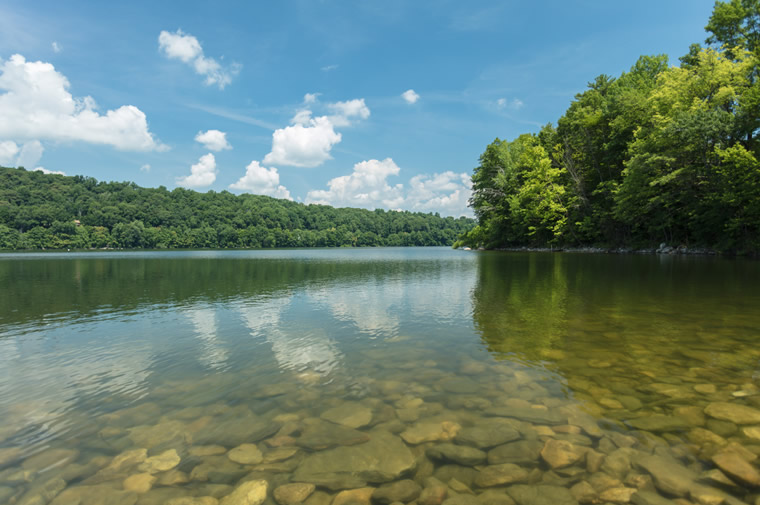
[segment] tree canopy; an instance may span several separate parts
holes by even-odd
[[[757,78],[760,58],[760,0],[735,0],[717,3],[708,24],[708,48],[693,44],[679,66],[669,66],[666,55],[644,56],[618,78],[600,75],[578,94],[555,126],[549,123],[536,134],[524,134],[511,141],[497,139],[487,147],[473,173],[473,196],[470,202],[479,223],[455,244],[483,247],[592,245],[649,247],[663,242],[674,245],[701,246],[727,251],[757,253],[760,249],[760,146],[757,135],[760,124],[760,84]]]
[[[369,210],[304,204],[252,194],[235,195],[226,191],[201,193],[181,188],[142,188],[131,182],[100,182],[90,177],[47,174],[22,169],[0,167],[0,249],[177,248],[235,248],[385,246],[430,246],[451,245],[455,238],[473,226],[473,219],[401,211]]]

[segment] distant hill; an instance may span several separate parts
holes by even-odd
[[[197,248],[239,248],[377,246],[430,246],[451,245],[457,237],[474,226],[473,219],[444,217],[434,214],[332,207],[323,205],[309,205],[258,195],[209,192],[203,193],[179,188],[169,191],[165,187],[143,188],[131,182],[100,182],[91,177],[54,175],[17,168],[0,167],[0,249],[10,250],[33,249],[145,248],[156,249]]]

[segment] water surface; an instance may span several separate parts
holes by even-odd
[[[561,502],[641,500],[649,493],[699,502],[753,503],[760,439],[760,398],[757,387],[760,323],[760,266],[757,262],[700,257],[526,253],[474,253],[439,248],[387,249],[24,254],[0,255],[0,491],[0,503],[166,503],[186,497],[223,500],[248,481],[267,481],[267,500],[286,500],[275,489],[291,482],[314,483],[317,490],[294,498],[312,505],[329,505],[341,491],[402,481],[413,490],[392,500],[435,505],[445,498],[453,505]],[[381,490],[373,502],[386,501]]]

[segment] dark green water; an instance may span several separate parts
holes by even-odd
[[[254,481],[267,482],[267,503],[322,505],[366,502],[367,497],[333,498],[342,491],[404,481],[408,494],[377,492],[372,502],[466,505],[656,502],[656,497],[702,503],[754,503],[760,483],[757,456],[760,452],[760,262],[701,257],[525,253],[481,253],[422,248],[392,249],[0,255],[0,504],[237,504],[235,491]],[[291,481],[316,484],[315,492],[284,498]]]

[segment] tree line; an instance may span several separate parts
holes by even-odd
[[[605,246],[650,247],[662,243],[757,254],[760,249],[760,143],[757,132],[760,127],[760,1],[756,0],[717,1],[707,27],[706,47],[694,43],[677,66],[670,66],[666,55],[644,56],[618,78],[600,75],[578,94],[556,124],[547,124],[536,134],[524,134],[511,141],[497,139],[487,146],[473,174],[472,204],[478,225],[460,237],[455,246],[495,248],[519,246]]]
[[[446,217],[435,214],[333,207],[322,205],[309,205],[252,194],[235,195],[226,191],[201,193],[181,188],[143,188],[131,182],[100,182],[91,177],[48,174],[17,168],[0,167],[0,249],[11,250],[42,249],[140,248],[161,249],[190,248],[240,248],[378,246],[432,246],[451,245],[456,238],[474,226],[473,219]]]

